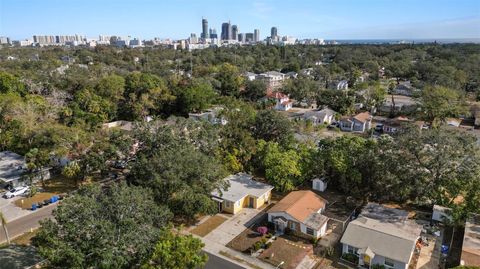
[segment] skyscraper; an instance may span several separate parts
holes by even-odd
[[[232,29],[231,24],[230,22],[226,23],[228,22],[222,24],[221,40],[230,40],[232,35]]]
[[[202,31],[201,38],[205,38],[203,39],[209,38],[208,26],[208,22],[207,19],[203,18],[202,19]]]
[[[211,27],[209,30],[209,38],[216,39],[218,38],[217,33],[215,28],[212,29]]]
[[[231,39],[236,40],[238,40],[238,29],[237,25],[232,25],[232,30]]]
[[[260,40],[260,34],[259,29],[255,29],[254,32],[254,42],[259,42]]]
[[[271,30],[271,38],[274,39],[276,38],[278,34],[277,29],[277,27],[272,27]]]

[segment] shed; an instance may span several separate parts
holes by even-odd
[[[324,179],[326,178],[316,178],[312,180],[312,189],[317,190],[323,192],[326,190],[328,182]]]

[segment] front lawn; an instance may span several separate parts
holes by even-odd
[[[43,203],[43,201],[48,199],[49,200],[52,196],[56,195],[55,193],[45,192],[39,192],[34,195],[34,196],[26,198],[19,199],[14,202],[15,205],[22,208],[23,209],[31,209],[33,203]]]
[[[216,215],[211,217],[207,220],[199,225],[190,232],[194,234],[203,237],[205,236],[227,220],[227,219],[218,215]]]
[[[267,218],[267,214],[263,212],[263,215],[256,220],[257,222],[251,226],[252,227],[247,228],[238,235],[225,246],[241,252],[250,254],[250,249],[255,243],[260,241],[265,238],[266,239],[267,235],[260,235],[257,231],[257,227],[264,226],[268,227]],[[269,228],[268,232],[273,234],[275,232]],[[267,208],[263,210],[268,210],[269,206]]]
[[[302,240],[289,240],[292,238],[284,236],[281,236],[275,240],[269,248],[263,251],[263,253],[258,257],[263,261],[273,265],[274,266],[278,266],[283,260],[284,264],[279,267],[281,268],[287,269],[292,269],[296,268],[306,255],[313,252],[313,246],[309,244]]]

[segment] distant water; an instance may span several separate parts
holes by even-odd
[[[464,43],[480,43],[480,38],[464,38],[462,39],[362,39],[340,40],[325,40],[326,44],[331,44],[336,42],[338,44],[411,44],[416,43],[414,44],[432,43],[436,42],[440,44]]]

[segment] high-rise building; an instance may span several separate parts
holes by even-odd
[[[213,39],[217,39],[218,37],[217,33],[215,28],[210,28],[209,31],[209,37]]]
[[[242,43],[245,43],[246,41],[246,37],[245,33],[240,33],[238,36],[238,41]]]
[[[254,34],[252,33],[246,33],[245,36],[245,42],[253,42],[254,40]]]
[[[259,29],[255,29],[254,32],[254,42],[259,42],[260,40],[260,33]]]
[[[11,44],[10,38],[9,37],[5,37],[3,36],[1,37],[0,38],[0,44]]]
[[[210,37],[208,30],[208,23],[207,19],[203,18],[202,19],[202,31],[201,38],[204,38],[205,39]]]
[[[278,34],[277,27],[272,27],[271,30],[271,37],[272,39],[276,39],[276,38]]]
[[[238,26],[236,25],[232,25],[232,30],[231,39],[236,40],[238,40]]]
[[[232,29],[231,24],[230,22],[226,23],[228,22],[222,24],[221,40],[228,40],[232,39]]]

